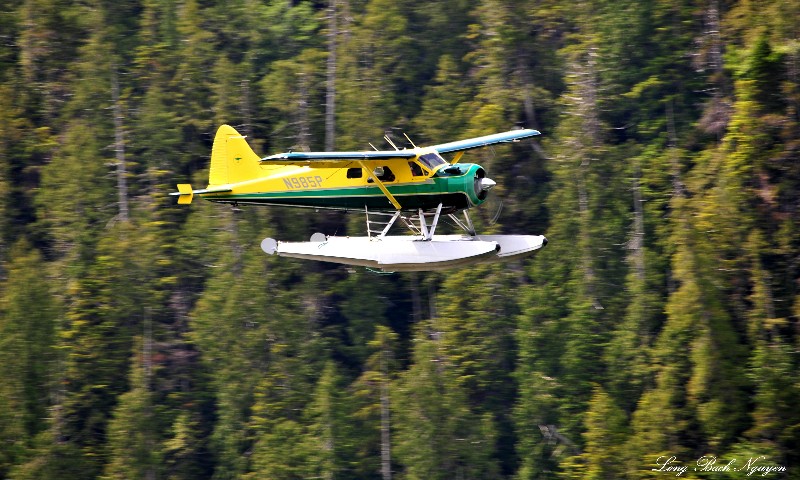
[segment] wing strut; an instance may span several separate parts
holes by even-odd
[[[381,190],[387,198],[397,210],[401,210],[402,208],[398,201],[396,199],[389,191],[380,179],[376,176],[372,170],[368,168],[364,161],[358,161],[357,162],[363,169],[367,171],[369,176]]]

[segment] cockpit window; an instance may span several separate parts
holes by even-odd
[[[447,163],[443,158],[436,153],[429,153],[420,156],[419,161],[424,165],[430,169],[433,170],[436,166]]]

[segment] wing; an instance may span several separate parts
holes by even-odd
[[[418,152],[412,149],[411,150],[379,151],[312,152],[289,152],[268,156],[260,160],[261,165],[275,164],[284,165],[311,166],[323,168],[341,168],[351,165],[354,161],[369,162],[384,162],[394,160],[402,160],[416,157]]]
[[[521,129],[501,133],[468,139],[436,145],[428,147],[442,153],[449,153],[484,147],[495,144],[514,142],[524,138],[540,135],[540,131],[529,129]]]
[[[395,160],[403,160],[417,157],[420,153],[419,149],[408,149],[404,150],[378,151],[311,152],[289,152],[272,155],[261,159],[259,164],[264,165],[274,164],[282,165],[313,166],[323,168],[341,168],[349,166],[355,161],[366,162],[383,162]],[[493,144],[514,142],[521,139],[539,135],[538,131],[530,129],[521,129],[432,146],[424,149],[426,151],[435,150],[441,153],[449,153],[484,147]]]

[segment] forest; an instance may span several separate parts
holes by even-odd
[[[0,3],[0,479],[535,479],[800,478],[800,0],[83,0],[5,0]],[[178,182],[206,186],[213,134],[221,123],[236,126],[259,155],[297,150],[367,150],[387,135],[399,144],[429,145],[525,127],[543,132],[533,140],[468,152],[464,160],[482,164],[497,183],[488,202],[470,212],[480,233],[546,234],[549,246],[527,259],[440,272],[381,274],[360,268],[266,256],[258,246],[263,237],[306,241],[311,234],[364,235],[364,213],[242,206],[240,211],[203,201],[181,206],[169,194]]]

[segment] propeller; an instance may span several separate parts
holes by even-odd
[[[486,176],[485,172],[482,168],[477,170],[474,181],[474,188],[475,192],[479,199],[484,200],[491,189],[496,186],[496,182]]]
[[[493,180],[485,176],[485,171],[481,169],[477,172],[476,179],[476,194],[484,201],[480,208],[482,212],[482,217],[488,221],[488,225],[495,225],[499,220],[503,210],[504,202],[501,194],[506,189],[500,188],[501,192],[495,191],[492,195],[488,195],[489,190],[493,189],[498,184]],[[492,145],[489,149],[490,158],[486,160],[493,165],[497,153]]]
[[[474,186],[475,192],[479,199],[484,200],[482,208],[484,212],[492,212],[489,222],[490,225],[494,225],[498,220],[502,211],[503,205],[502,199],[496,194],[489,196],[488,193],[498,184],[490,178],[486,177],[486,173],[483,169],[479,169],[476,173],[474,181]]]

